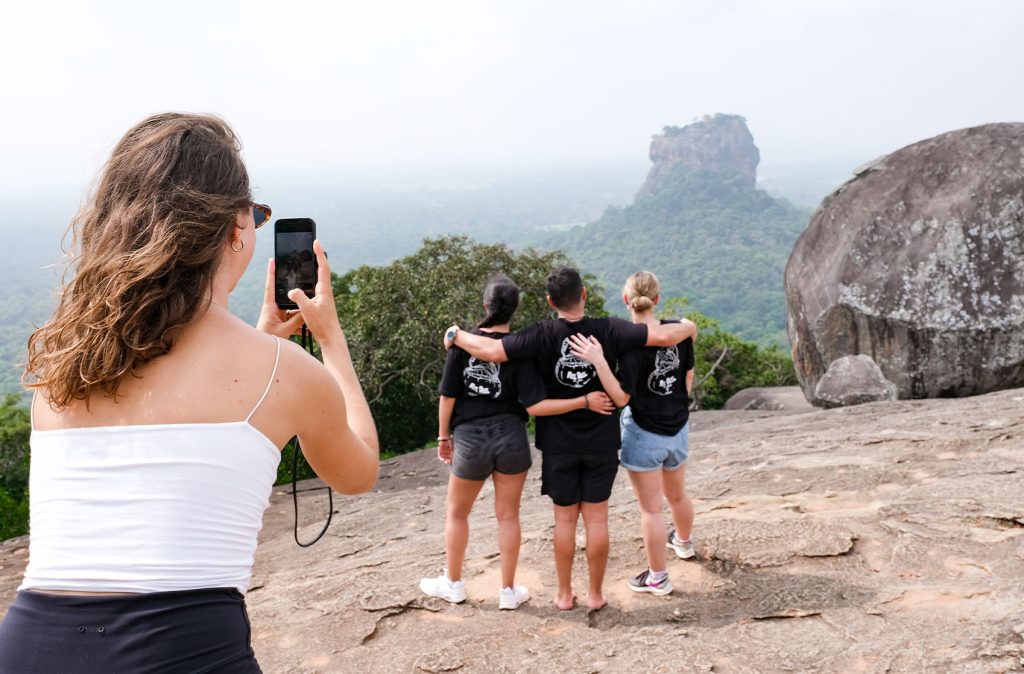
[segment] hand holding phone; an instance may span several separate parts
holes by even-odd
[[[304,290],[297,288],[289,291],[288,296],[291,301],[295,302],[305,323],[322,347],[329,341],[336,341],[338,337],[344,338],[340,325],[332,289],[330,267],[320,240],[315,240],[313,246],[313,253],[317,262],[317,278],[312,298],[307,297]]]
[[[318,273],[317,257],[314,252],[313,245],[316,238],[316,229],[314,221],[309,218],[294,218],[290,219],[280,219],[275,222],[275,301],[280,309],[298,309],[298,305],[288,296],[291,290],[298,288],[310,299],[314,296]]]
[[[293,310],[280,309],[275,299],[276,260],[272,257],[268,262],[263,301],[256,327],[263,332],[286,339],[301,334],[301,328],[304,323],[303,315],[297,309]]]

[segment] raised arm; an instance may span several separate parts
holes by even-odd
[[[379,448],[377,434],[372,415],[353,366],[346,339],[339,323],[330,282],[330,268],[320,242],[316,241],[313,246],[320,267],[313,299],[307,298],[301,290],[295,289],[289,292],[289,299],[297,303],[303,319],[320,345],[323,360],[322,364],[290,341],[282,351],[282,363],[297,376],[299,396],[291,396],[291,418],[296,420],[296,433],[311,467],[332,488],[344,494],[367,492],[375,484],[379,467]]]
[[[450,348],[453,344],[461,348],[477,359],[495,363],[500,363],[509,361],[501,340],[473,334],[460,329],[456,326],[452,326],[446,333],[444,342],[446,350]],[[456,332],[454,340],[449,340],[447,336],[452,330]]]
[[[631,396],[623,390],[620,383],[612,371],[604,355],[603,349],[599,341],[593,336],[587,337],[577,334],[570,336],[571,351],[574,355],[593,364],[598,374],[602,386],[607,394],[618,408],[628,404]]]
[[[691,321],[687,319],[683,319],[677,323],[668,323],[657,325],[648,326],[648,335],[646,346],[665,347],[676,345],[688,338],[696,339],[697,333],[697,326]]]

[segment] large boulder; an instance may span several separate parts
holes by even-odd
[[[817,405],[825,407],[840,407],[880,401],[895,400],[897,393],[895,385],[885,377],[878,365],[867,355],[859,354],[851,356],[845,356],[834,361],[815,387],[813,401]]]
[[[867,354],[896,386],[899,398],[960,397],[1024,385],[1024,123],[1005,123],[953,131],[903,148],[858,170],[855,176],[825,199],[794,247],[785,272],[789,332],[797,375],[806,396],[814,403],[814,390],[830,364],[846,355]]]

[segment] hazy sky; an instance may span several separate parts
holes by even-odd
[[[745,115],[766,163],[796,164],[866,159],[943,131],[987,122],[1024,120],[1024,39],[1024,2],[1017,0],[794,0],[620,1],[581,0],[290,2],[254,0],[243,2],[5,2],[1,15],[0,195],[84,187],[120,135],[148,113],[166,110],[212,111],[224,115],[240,134],[252,173],[318,172],[337,167],[398,167],[466,164],[594,163],[632,161],[646,153],[651,133],[706,113],[727,112]]]

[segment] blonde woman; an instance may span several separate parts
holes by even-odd
[[[168,113],[148,118],[130,130],[115,146],[92,198],[73,222],[75,258],[54,315],[29,338],[28,385],[34,390],[30,477],[31,540],[24,581],[0,628],[0,672],[260,671],[252,650],[245,601],[257,538],[284,444],[297,435],[310,464],[333,489],[349,494],[367,491],[374,484],[378,467],[377,435],[336,314],[327,259],[319,242],[313,245],[321,269],[313,299],[294,288],[288,295],[300,308],[293,315],[279,310],[274,302],[272,261],[257,329],[228,312],[228,298],[252,259],[258,228],[270,218],[270,208],[253,203],[238,140],[225,121],[215,116]],[[306,323],[322,347],[323,365],[286,338]]]
[[[666,549],[672,549],[679,558],[686,559],[695,555],[690,537],[694,519],[692,503],[685,489],[686,462],[689,454],[689,394],[693,386],[694,368],[693,340],[689,338],[675,346],[642,348],[629,351],[619,359],[618,377],[611,371],[598,341],[575,335],[573,339],[573,353],[594,365],[606,392],[619,407],[628,405],[621,415],[621,465],[627,470],[641,510],[641,528],[648,559],[648,568],[628,580],[633,591],[665,595],[673,591],[667,570]],[[654,326],[669,322],[656,319],[654,309],[660,298],[659,282],[651,272],[637,272],[627,279],[622,295],[634,323]],[[675,527],[666,534],[662,513],[663,501],[668,499]]]

